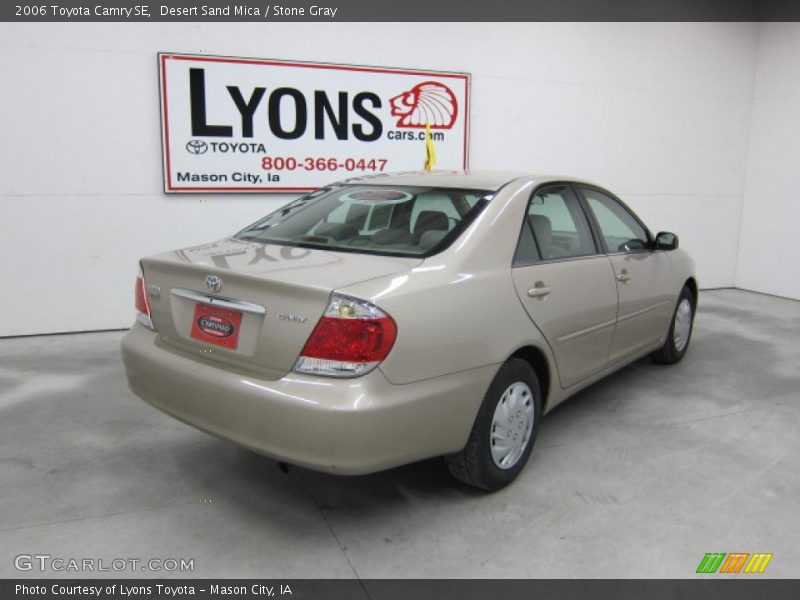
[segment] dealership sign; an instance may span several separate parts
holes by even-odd
[[[463,73],[428,72],[415,70],[164,53],[159,55],[165,192],[302,192],[345,178],[383,173],[422,169],[426,156],[426,126],[430,129],[436,153],[436,169],[459,170],[467,168],[470,75]]]

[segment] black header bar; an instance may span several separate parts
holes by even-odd
[[[0,21],[13,22],[224,22],[301,22],[306,21],[329,22],[534,22],[595,21],[599,22],[672,21],[800,21],[800,2],[793,0],[503,0],[499,2],[487,0],[322,0],[318,2],[297,0],[157,0],[4,0],[0,5]]]

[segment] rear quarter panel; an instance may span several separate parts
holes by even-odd
[[[541,334],[529,318],[517,296],[512,278],[511,263],[528,197],[533,186],[532,181],[517,181],[500,191],[476,220],[450,248],[408,271],[347,287],[339,291],[369,300],[382,308],[394,318],[398,327],[398,336],[394,349],[380,367],[391,383],[403,384],[490,365],[498,366],[518,349],[530,345],[539,346],[555,369],[549,348]],[[475,391],[481,399],[486,389]]]

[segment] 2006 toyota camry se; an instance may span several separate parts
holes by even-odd
[[[142,259],[136,286],[137,321],[123,340],[122,350],[131,389],[146,401],[184,422],[282,461],[332,473],[361,474],[443,454],[453,476],[476,487],[494,491],[512,481],[528,461],[543,414],[580,389],[648,353],[661,364],[678,362],[688,349],[698,296],[693,264],[673,233],[652,234],[637,216],[610,192],[588,182],[547,176],[476,172],[468,173],[411,173],[346,180],[303,196],[234,235],[220,241]]]

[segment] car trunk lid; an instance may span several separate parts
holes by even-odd
[[[200,361],[219,365],[266,379],[278,379],[290,370],[327,305],[330,294],[333,290],[366,280],[407,270],[421,263],[421,259],[372,255],[263,244],[230,238],[216,242],[150,257],[142,261],[152,319],[157,332],[157,344]]]

